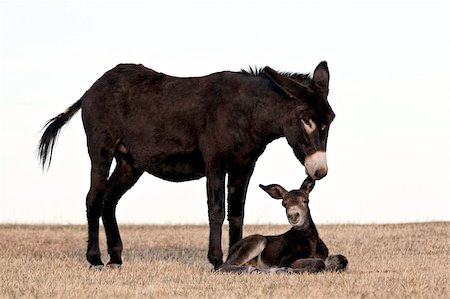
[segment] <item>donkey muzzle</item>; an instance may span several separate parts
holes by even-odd
[[[291,226],[296,227],[301,227],[306,221],[308,217],[306,211],[299,208],[300,207],[295,206],[287,209],[286,214],[286,215]]]
[[[326,176],[328,171],[326,153],[325,151],[317,151],[312,154],[307,156],[306,155],[304,167],[305,165],[306,174],[310,176],[313,179],[318,180]]]

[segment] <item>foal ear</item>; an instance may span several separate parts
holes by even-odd
[[[277,184],[273,184],[266,186],[260,184],[259,187],[265,191],[272,197],[276,199],[282,199],[285,195],[287,192],[283,187]]]
[[[307,86],[303,85],[296,81],[288,77],[281,74],[267,66],[263,69],[263,73],[276,85],[286,93],[289,97],[294,98],[298,98],[298,96],[305,92],[308,88]]]
[[[326,95],[328,95],[329,83],[329,72],[328,68],[327,63],[326,61],[322,61],[316,68],[313,74],[313,80],[317,87],[318,86],[325,94]]]
[[[308,196],[313,189],[315,185],[315,180],[308,176],[304,181],[301,186],[300,189],[304,191]]]

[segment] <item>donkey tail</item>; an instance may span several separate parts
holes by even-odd
[[[61,128],[66,124],[81,107],[82,99],[80,99],[71,106],[64,112],[53,118],[47,121],[43,128],[44,132],[39,142],[38,149],[37,148],[39,163],[43,170],[44,169],[49,169],[51,162],[53,149],[55,145],[58,136]]]

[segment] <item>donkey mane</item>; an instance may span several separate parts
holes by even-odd
[[[263,71],[264,67],[251,66],[249,65],[247,70],[242,68],[240,73],[242,73],[249,76],[259,77],[264,76],[264,72]],[[278,73],[284,76],[286,76],[290,78],[304,80],[311,80],[310,73],[305,74],[301,73],[291,72],[278,71]]]
[[[312,103],[312,104],[318,112],[319,110],[319,114],[326,118],[332,120],[335,116],[335,115],[330,106],[327,100],[322,101],[316,101]],[[313,79],[311,73],[305,73],[307,74],[301,73],[291,72],[277,71],[279,74],[307,84],[311,83]],[[259,77],[265,77],[264,71],[264,67],[250,66],[249,64],[248,69],[241,69],[241,73],[248,76]]]

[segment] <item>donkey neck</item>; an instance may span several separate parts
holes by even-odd
[[[301,238],[314,239],[318,238],[318,232],[314,223],[310,215],[309,218],[302,226],[298,228],[293,227],[285,234],[287,234],[291,237],[296,238]]]
[[[253,78],[258,81],[257,83],[258,92],[256,97],[253,97],[254,104],[251,112],[252,126],[256,135],[267,143],[284,136],[283,128],[286,118],[288,118],[290,114],[295,113],[296,107],[302,105],[295,100],[291,99],[284,95],[276,88],[273,85],[267,78]]]

